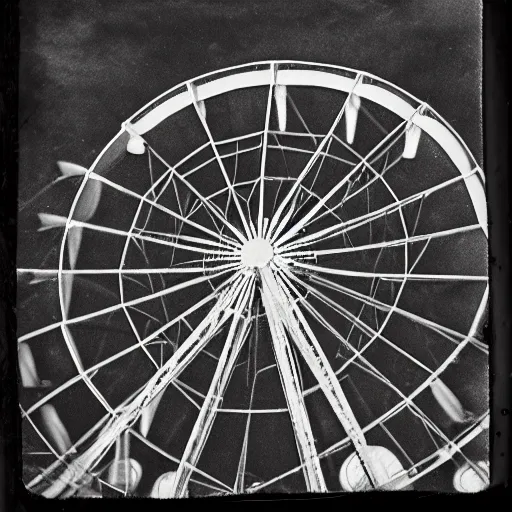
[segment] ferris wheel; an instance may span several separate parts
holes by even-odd
[[[488,304],[487,225],[484,173],[458,134],[428,105],[389,83],[365,72],[317,63],[274,61],[237,66],[201,76],[168,90],[128,119],[89,169],[60,161],[59,197],[75,197],[58,211],[39,212],[38,240],[57,249],[43,258],[37,250],[19,255],[18,340],[25,486],[46,497],[135,495],[162,498],[273,492],[313,492],[406,489],[476,492],[489,485],[487,370],[488,348],[482,333]]]

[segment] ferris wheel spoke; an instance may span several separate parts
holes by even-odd
[[[363,366],[358,360],[354,360],[354,364],[365,371],[369,371],[376,378],[387,384],[391,384],[369,361],[350,344],[348,342],[348,338],[341,335],[327,320],[324,316],[320,314],[316,308],[303,296],[285,275],[281,275],[285,279],[290,288],[297,296],[299,300],[304,306],[309,313],[319,321],[319,323],[332,333],[348,350],[358,355],[358,357],[364,364]],[[319,384],[318,384],[305,391],[304,395],[308,395],[321,388]],[[338,376],[341,372],[341,368],[334,373]],[[286,274],[285,270],[282,274]]]
[[[199,204],[203,207],[206,214],[207,214],[215,228],[216,232],[222,233],[222,229],[229,224],[227,220],[221,210],[218,206],[212,203],[207,203],[203,202],[203,200],[199,198]],[[219,218],[222,223],[220,226],[218,222]],[[191,218],[190,214],[188,217]]]
[[[382,172],[377,171],[372,164],[375,161],[384,153],[388,155],[390,150],[396,142],[391,143],[390,147],[384,148],[378,155],[372,155],[372,159],[365,158],[349,145],[339,139],[338,139],[344,147],[356,157],[360,162],[364,163],[365,167],[370,170],[373,175],[373,178],[369,179],[365,186],[361,187],[354,192],[343,199],[341,203],[337,208],[342,208],[346,201],[362,192],[361,188],[368,191],[368,187],[375,182],[379,180],[382,182],[392,196],[396,203],[400,201],[393,190],[389,185],[383,175],[391,168],[387,166],[387,158]],[[396,162],[403,158],[402,153],[399,158],[394,162]],[[404,132],[406,132],[406,128],[404,128]],[[369,208],[369,200],[368,202],[368,210]]]
[[[228,269],[213,275],[196,278],[190,280],[168,288],[161,291],[149,294],[139,298],[128,301],[123,304],[119,304],[112,306],[84,315],[53,323],[19,337],[17,341],[22,342],[59,327],[63,325],[68,325],[80,322],[112,312],[122,309],[125,306],[130,306],[140,304],[155,298],[167,295],[207,281],[220,276],[237,269],[236,267],[233,269]]]
[[[159,179],[153,183],[149,190],[144,195],[144,197],[152,196],[154,202],[158,203],[172,181],[174,191],[178,204],[179,214],[183,217],[185,217],[184,212],[187,208],[190,197],[187,198],[183,207],[179,199],[179,195],[175,180],[173,179],[176,173],[175,168],[169,168],[163,161],[162,163],[168,168]],[[153,210],[153,206],[150,204],[143,227],[145,230],[150,220]],[[138,218],[143,205],[146,204],[142,201],[139,201],[139,205],[131,226],[133,226]],[[174,231],[180,233],[183,226],[183,222],[180,223],[180,228],[178,229],[178,223],[176,217],[174,217]],[[148,145],[148,156],[150,162],[151,160],[151,155],[157,156]],[[156,194],[157,186],[160,190]],[[165,182],[163,180],[167,178]]]
[[[336,377],[312,330],[291,296],[286,286],[279,277],[279,275],[275,276],[269,268],[264,268],[259,272],[276,299],[273,303],[280,315],[284,320],[288,330],[299,351],[317,380],[321,384],[322,390],[329,402],[345,431],[351,439],[363,468],[373,486],[379,482],[379,470],[369,458],[367,451],[366,440],[354,414]]]
[[[302,246],[337,236],[351,230],[362,226],[379,218],[387,215],[402,208],[408,204],[412,203],[445,188],[465,180],[478,173],[478,168],[475,168],[466,174],[457,176],[417,193],[413,194],[398,201],[389,204],[384,207],[374,211],[324,229],[293,241],[278,247],[277,252],[292,249]]]
[[[457,343],[456,339],[465,339],[467,336],[462,333],[416,314],[410,312],[396,306],[393,311],[415,322],[420,325],[429,329],[439,334],[453,343]],[[392,306],[377,300],[373,297],[369,297],[341,286],[336,283],[326,280],[317,276],[312,276],[312,281],[355,298],[373,306],[381,310],[390,310]],[[488,354],[488,347],[474,336],[470,341],[477,349],[484,353]]]
[[[326,135],[320,142],[316,150],[300,174],[281,204],[275,215],[271,221],[268,228],[267,237],[272,243],[274,243],[286,224],[281,218],[286,208],[290,202],[295,196],[298,187],[309,173],[313,167],[324,148],[334,132],[344,114],[353,91],[361,79],[361,75],[357,75],[354,81],[352,88],[344,102],[339,112]]]
[[[113,412],[111,407],[102,394],[91,381],[90,377],[86,373],[73,337],[65,321],[60,324],[61,333],[70,355],[72,359],[77,371],[81,377],[84,384],[89,388],[91,392],[98,400],[105,409],[106,410],[111,413]],[[63,316],[65,317],[63,311]]]
[[[388,164],[387,161],[384,163],[383,168],[378,175],[370,179],[363,185],[356,189],[352,192],[353,186],[348,188],[345,197],[333,207],[328,210],[335,211],[343,208],[346,203],[360,194],[364,192],[368,194],[370,186],[374,184],[379,179],[379,176],[383,178],[386,173],[401,161],[403,155],[401,155],[392,162]],[[306,225],[306,227],[314,222],[319,220],[329,213],[329,211],[323,213],[317,217],[309,221]]]
[[[28,435],[29,488],[45,497],[64,498],[75,495],[144,494],[149,484],[159,497],[234,494],[306,489],[315,492],[344,488],[408,489],[419,479],[418,490],[432,490],[436,480],[425,476],[449,460],[454,466],[440,471],[462,493],[461,473],[489,485],[483,444],[489,424],[484,397],[473,389],[463,393],[461,386],[478,386],[486,377],[482,356],[490,350],[481,337],[489,299],[489,278],[480,266],[486,255],[485,175],[469,149],[449,124],[427,104],[376,76],[336,66],[294,61],[269,61],[225,69],[191,79],[166,92],[131,116],[89,169],[58,161],[61,186],[82,179],[68,216],[40,213],[41,229],[60,236],[57,266],[43,246],[17,270],[28,332],[18,337],[27,405],[20,408]],[[270,475],[261,458],[252,460],[255,442],[268,442],[267,421],[277,429],[288,426],[297,450],[292,468],[277,456]],[[215,465],[216,432],[226,420],[244,428],[216,478],[199,468]],[[168,402],[159,403],[166,390],[187,407],[193,420],[173,418],[168,427],[179,434],[173,441],[161,428]],[[71,418],[63,408],[83,387],[95,418]],[[418,285],[424,294],[448,291],[431,312],[418,302]],[[279,379],[286,404],[274,404],[264,392]],[[324,398],[337,426],[315,424],[312,412],[322,415]],[[121,460],[136,476],[115,483],[111,474]],[[132,383],[123,360],[141,364],[145,373]],[[169,163],[151,146],[173,144]],[[118,447],[131,437],[138,448],[120,455]],[[40,321],[33,306],[47,292],[41,312],[48,319]],[[213,139],[231,126],[244,135]],[[151,457],[163,458],[169,468],[160,474]],[[417,438],[412,443],[404,433],[408,428]],[[98,332],[93,344],[86,343],[93,330]],[[209,376],[200,370],[203,363],[212,369]],[[463,266],[459,261],[466,253],[472,257]],[[146,437],[154,419],[150,443]]]
[[[298,118],[305,129],[307,133],[312,139],[314,145],[316,146],[317,144],[316,138],[308,126],[300,112],[296,104],[288,90],[287,97],[287,99]],[[283,132],[283,134],[288,134],[285,132]],[[300,134],[305,136],[307,135],[305,134]]]
[[[280,142],[279,145],[268,144],[268,149],[278,149],[287,152],[293,152],[314,155],[315,151],[310,149],[298,148],[292,146],[282,145]],[[322,156],[322,163],[327,157],[331,160],[339,162],[350,166],[354,167],[358,164],[356,162],[352,162],[342,158],[335,155],[330,154],[328,150],[319,152],[319,157]],[[286,133],[280,132],[275,132],[277,134],[282,135],[286,135]],[[269,133],[274,134],[274,132]],[[318,170],[316,174],[314,175],[318,174]],[[332,141],[332,139],[329,140]]]
[[[407,460],[408,464],[412,467],[414,463],[407,451],[396,438],[390,430],[383,422],[379,426],[386,435],[397,448],[405,459]],[[366,411],[368,412],[370,416],[374,416],[372,409],[367,402],[353,380],[350,375],[346,375],[346,379],[354,390],[360,400],[363,404]],[[371,375],[373,375],[373,373],[359,364],[358,367],[362,368]]]
[[[281,245],[299,232],[309,220],[315,217],[315,216],[327,202],[333,196],[354,176],[363,169],[370,166],[368,160],[376,153],[389,143],[395,144],[394,138],[396,134],[406,126],[408,121],[405,120],[371,149],[369,153],[342,179],[304,216],[291,228],[279,238],[275,242],[277,246]],[[412,115],[411,118],[423,108],[421,105]]]
[[[191,476],[190,481],[209,488],[215,491],[222,493],[228,492],[232,493],[233,489],[208,473],[201,470],[195,467],[190,467],[190,469],[207,480],[208,483],[195,479]],[[134,429],[129,429],[131,435],[135,436],[137,438],[143,443],[156,452],[173,462],[178,464],[180,463],[180,459],[170,454],[158,446],[151,442]]]
[[[313,190],[316,183],[320,174],[327,155],[329,154],[330,148],[332,144],[333,138],[331,138],[327,145],[326,151],[323,155],[320,163],[310,186],[311,191]],[[303,208],[304,208],[311,198],[312,196],[310,193],[303,202],[298,205],[295,215],[298,216]]]
[[[206,395],[178,378],[173,380],[173,385],[181,389],[182,394],[186,390],[200,399],[204,400],[206,397]],[[200,411],[201,407],[196,401],[193,401],[193,405]],[[188,399],[192,402],[191,398]]]
[[[242,243],[251,238],[251,232],[235,191],[227,173],[210,130],[205,117],[199,108],[197,98],[192,84],[187,82],[187,88],[192,99],[193,105],[210,142],[210,145],[214,153],[221,172],[228,187],[245,230],[246,238],[235,228],[237,236]]]
[[[225,187],[213,193],[206,197],[207,201],[211,201],[216,198],[227,192],[228,192],[228,202],[227,200],[228,206],[231,199],[231,195],[229,192],[229,187]],[[190,218],[203,207],[202,203],[198,200],[191,208],[189,215]],[[247,182],[235,184],[233,187],[235,189],[239,187],[247,186],[255,183],[258,180],[252,180]],[[241,247],[241,243],[237,242],[236,241],[237,247]],[[223,226],[220,231],[223,235]]]
[[[33,274],[39,277],[44,276],[53,276],[57,277],[59,273],[65,275],[69,274],[78,275],[97,275],[120,274],[124,276],[137,275],[170,274],[216,272],[222,270],[238,268],[240,266],[238,262],[241,259],[237,256],[226,258],[209,258],[208,261],[233,261],[233,263],[226,263],[222,265],[210,267],[203,266],[189,267],[180,266],[180,267],[149,268],[133,269],[135,268],[91,269],[63,269],[59,271],[59,269],[29,269],[21,268],[17,269],[17,273],[24,273]],[[186,264],[195,263],[199,265],[204,265],[205,259],[184,262]],[[136,281],[140,286],[145,287],[142,283]]]
[[[25,412],[20,405],[20,410],[23,418],[25,418],[30,424],[32,428],[37,435],[41,440],[47,447],[51,454],[56,458],[56,462],[60,464],[65,464],[65,460],[64,455],[59,453],[52,445],[47,438],[41,431],[34,422],[32,418]],[[57,482],[53,483],[53,486],[58,488],[61,492],[68,484],[73,482],[67,481],[63,481],[62,476]]]
[[[166,239],[174,239],[181,240],[194,243],[201,245],[206,245],[215,247],[219,247],[225,249],[232,249],[221,243],[187,235],[183,235],[179,233],[169,233],[150,230],[143,228],[134,228],[134,229],[139,235],[144,236],[151,238],[152,236],[159,237]]]
[[[303,304],[305,308],[319,323],[336,337],[348,350],[357,355],[357,359],[353,362],[355,366],[368,373],[387,386],[393,391],[400,395],[401,393],[398,388],[373,365],[366,359],[364,355],[360,353],[348,342],[347,338],[341,335],[314,306],[311,305],[297,289],[290,284],[290,286],[294,292],[299,297],[299,301]],[[319,383],[309,388],[304,392],[304,396],[309,395],[321,389],[321,387]],[[341,368],[335,371],[335,373],[338,377],[342,372]]]
[[[111,415],[110,413],[107,413],[98,421],[84,434],[73,445],[62,457],[58,457],[54,462],[47,467],[38,475],[26,484],[28,490],[32,489],[43,481],[48,481],[51,474],[61,466],[66,464],[66,457],[76,453],[79,447],[100,429],[103,424],[107,422]],[[24,411],[20,406],[22,417],[28,420],[30,416],[28,411]]]
[[[132,317],[129,313],[127,306],[125,304],[125,295],[123,277],[119,272],[118,277],[119,293],[120,301],[123,306],[123,310],[137,342],[142,351],[143,351],[153,365],[158,369],[159,367],[157,362],[150,353],[145,345],[142,341],[137,328],[134,323]],[[127,237],[123,251],[119,267],[120,269],[125,265],[125,261],[130,239],[133,234],[133,232],[136,216],[135,216],[129,231],[129,237]],[[168,313],[165,304],[164,298],[160,297],[161,302],[165,317],[168,323]],[[155,293],[153,282],[150,274],[147,275],[150,285],[151,293]],[[149,261],[144,251],[142,251],[147,264],[149,265]],[[138,308],[132,306],[133,310],[142,311]],[[161,275],[162,283],[165,289],[165,284]],[[142,202],[138,205],[140,210]]]
[[[89,178],[105,183],[113,188],[144,202],[182,222],[199,230],[211,236],[215,239],[219,239],[223,241],[228,245],[233,245],[240,248],[240,244],[229,239],[224,236],[182,216],[166,207],[141,195],[114,182],[103,176],[91,172]]]
[[[318,276],[311,276],[311,281],[351,297],[359,300],[365,304],[375,307],[382,311],[392,311],[436,332],[453,343],[457,343],[456,339],[465,339],[466,335],[447,327],[443,326],[438,323],[415,314],[398,307],[387,304],[371,296],[366,295]],[[488,349],[484,346],[474,337],[473,342],[477,348],[487,354]]]
[[[274,199],[270,217],[273,218],[275,213],[282,185],[284,180],[294,181],[294,178],[291,177],[285,151],[285,149],[290,150],[294,149],[286,146],[282,146],[277,135],[285,133],[275,132],[268,132],[273,134],[278,146],[268,145],[269,149],[280,149],[286,169],[286,178],[281,178],[280,180],[278,189]],[[299,186],[301,192],[305,192],[308,196],[305,200],[306,203],[314,193],[308,189],[301,183]],[[304,202],[295,209],[294,214],[296,216],[299,212]],[[324,153],[321,153],[323,157],[319,168],[321,168],[325,159]],[[266,218],[265,237],[268,226],[268,220]],[[303,151],[311,154],[315,151]],[[272,177],[269,179],[280,179],[276,177]],[[302,150],[298,151],[302,153]],[[318,174],[317,170],[316,177]]]
[[[287,339],[283,323],[280,319],[275,302],[280,300],[279,296],[275,297],[269,286],[263,280],[262,287],[262,298],[272,336],[273,347],[282,385],[286,399],[300,459],[304,466],[304,474],[308,492],[326,492],[327,489],[318,457],[313,434],[301,388],[299,378],[290,345]]]
[[[232,157],[236,157],[241,154],[252,152],[262,148],[262,144],[258,142],[258,145],[247,148],[237,150],[233,152],[223,153],[221,157],[222,159],[226,159]],[[196,166],[182,175],[180,175],[182,179],[186,181],[188,177],[196,173],[203,168],[217,160],[215,156]],[[219,146],[222,142],[216,142],[216,145]],[[238,140],[234,138],[233,142],[237,142],[238,145]],[[177,167],[175,165],[175,170]],[[209,143],[206,144],[209,146]],[[232,184],[235,186],[235,183]]]
[[[243,493],[245,489],[245,478],[248,450],[248,445],[251,422],[252,415],[255,411],[253,409],[253,404],[258,377],[264,372],[276,367],[275,363],[266,366],[258,370],[254,369],[254,376],[252,382],[249,407],[245,412],[247,413],[242,451],[239,461],[237,471],[237,475],[234,488],[238,494]],[[256,304],[257,311],[255,324],[253,329],[255,340],[258,341],[259,331],[259,325],[258,321],[259,307],[259,300]],[[220,409],[220,411],[224,411],[227,409]]]
[[[210,201],[205,197],[183,176],[165,161],[154,149],[151,150],[155,155],[164,165],[173,170],[172,176],[176,177],[181,183],[185,186],[198,198],[200,202],[205,208],[207,212],[218,231],[220,231],[215,220],[213,219],[212,214],[241,241],[243,242],[243,237],[240,239],[241,233],[227,220],[226,216],[219,207]],[[214,157],[211,161],[216,161],[218,157]],[[193,172],[190,172],[186,174],[188,176]],[[209,162],[202,164],[206,166]]]
[[[220,146],[252,138],[257,137],[263,134],[263,131],[258,131],[243,135],[242,135],[227,139],[216,141],[216,145]],[[174,165],[174,169],[177,169],[185,163],[205,149],[210,147],[210,142],[208,141],[189,153],[184,157],[180,161]],[[193,169],[189,171],[182,175],[185,179],[188,174],[195,172],[195,170]],[[210,163],[216,159],[212,158],[209,162]],[[201,166],[204,164],[200,164]]]
[[[379,376],[379,380],[383,382],[399,396],[403,399],[407,407],[416,415],[429,424],[430,428],[438,434],[445,442],[447,446],[451,446],[453,443],[421,409],[405,395],[387,378],[367,360],[362,354],[366,347],[360,351],[356,351],[327,321],[321,314],[302,297],[302,301],[307,308],[319,321],[337,337],[339,338],[350,351],[354,352],[354,358],[359,358],[362,361]],[[343,372],[349,364],[345,364],[336,371],[337,375]],[[318,385],[309,389],[307,393],[310,394],[321,387]],[[300,295],[295,288],[295,292]],[[461,453],[465,459],[465,454]],[[354,364],[357,361],[354,359]],[[367,371],[364,367],[361,368]],[[434,372],[429,373],[434,374]]]
[[[240,152],[239,151],[239,142],[237,139],[236,144],[236,150],[234,154],[235,158],[234,170],[233,183],[236,184],[237,175],[238,171],[239,157]],[[224,216],[227,218],[230,206],[231,206],[231,194],[228,193],[228,197],[226,201],[226,205],[224,211]],[[224,228],[222,228],[221,231],[222,233]]]
[[[169,328],[181,321],[186,321],[186,317],[212,301],[218,298],[222,288],[220,288],[195,304],[182,313],[171,319],[152,333],[144,338],[141,342],[144,344],[148,344],[159,336],[164,334]],[[85,373],[90,376],[96,372],[139,348],[139,344],[135,344],[107,358],[87,369]],[[79,374],[64,383],[46,395],[38,401],[27,410],[27,414],[30,414],[52,398],[74,384],[82,379],[82,375]],[[237,274],[226,281],[225,286],[236,284]],[[193,327],[189,330],[193,332]]]
[[[383,176],[403,159],[403,155],[401,153],[395,160],[389,163],[385,160],[382,170],[364,184],[354,191],[350,193],[348,189],[346,196],[335,206],[331,209],[334,211],[343,207],[345,203],[357,196],[361,193],[368,190],[370,186]],[[394,144],[389,147],[385,148],[381,152],[375,155],[368,161],[370,165],[381,157],[386,153],[388,153]],[[354,152],[353,148],[335,135],[332,137],[347,149],[352,152]],[[306,223],[306,227],[315,221],[319,220],[327,214],[325,211],[324,213]],[[356,156],[361,160],[363,157],[356,152],[355,151]],[[407,130],[404,126],[403,133]]]
[[[271,109],[275,85],[276,69],[275,63],[272,63],[270,67],[270,74],[271,74],[268,94],[265,118],[265,125],[263,135],[261,160],[260,163],[260,173],[259,188],[260,192],[259,197],[258,215],[257,222],[257,234],[259,238],[263,237],[264,198],[265,178],[265,172],[267,152],[268,142],[268,137]]]
[[[244,203],[247,213],[247,217],[249,220],[250,229],[253,237],[258,239],[257,228],[254,224],[251,217],[251,209],[250,205],[252,200],[252,198],[255,193],[259,180],[254,183],[248,196],[247,199],[241,197]],[[236,189],[234,189],[234,190],[236,194]],[[260,188],[261,190],[261,185]]]
[[[224,229],[227,225],[226,221],[231,201],[232,195],[228,186],[227,186],[205,197],[200,196],[199,204],[192,209],[188,217],[192,217],[201,206],[206,206],[208,208],[214,209],[217,216],[222,215],[223,226],[220,230],[220,233],[227,237],[224,233]],[[235,166],[235,172],[234,181],[236,177],[238,165],[238,155],[257,150],[262,147],[261,143],[257,146],[240,150],[228,154],[224,154],[221,158],[226,158],[234,156],[236,161]],[[228,192],[228,200],[224,212],[222,212],[212,200],[216,197]],[[206,162],[185,173],[182,177],[186,185],[191,187],[187,180],[188,176],[196,172],[211,162],[216,161],[215,156]],[[256,179],[245,182],[233,183],[233,189],[235,194],[237,194],[236,189],[251,184],[255,185],[259,182],[257,177]],[[250,226],[252,231],[252,223],[252,221]],[[236,245],[241,245],[237,241]],[[217,142],[218,146],[221,143]],[[239,137],[242,139],[245,137]]]
[[[383,178],[384,172],[397,162],[395,162],[379,173],[372,167],[371,163],[376,160],[384,153],[390,150],[396,143],[395,136],[403,130],[404,132],[408,121],[404,121],[375,146],[364,158],[343,142],[342,144],[349,147],[350,151],[358,157],[359,162],[354,168],[335,188],[331,190],[327,196],[319,200],[315,207],[316,211],[311,210],[303,220],[299,229],[307,227],[329,214],[335,215],[336,210],[340,209],[347,201],[357,195],[375,181],[381,179],[386,187],[395,199],[399,210],[401,206],[401,203],[387,183]],[[357,178],[352,180],[353,176],[359,171],[359,178],[366,168],[370,169],[374,176],[367,184],[354,192],[350,193]],[[328,207],[326,201],[347,183],[348,181],[348,187],[343,197],[339,203],[333,207]],[[309,239],[313,239],[322,234],[327,233],[347,223],[341,222],[341,224],[327,228],[318,233],[314,233],[304,238]],[[373,212],[369,212],[364,216],[359,217],[364,218],[371,217]],[[296,244],[297,240],[288,244],[283,247]],[[325,208],[325,211],[317,215],[321,208]],[[275,243],[279,246],[283,242],[279,240]],[[356,222],[359,218],[350,220]],[[415,111],[419,113],[421,107]],[[380,149],[382,144],[385,149]],[[345,231],[341,232],[345,237]],[[368,222],[373,221],[372,217]],[[340,140],[335,136],[336,140]]]
[[[430,375],[434,372],[406,351],[402,349],[385,337],[382,332],[386,324],[383,323],[377,332],[369,325],[334,301],[292,274],[288,272],[288,276],[297,282],[306,289],[319,300],[325,304],[352,323],[355,323],[359,329],[371,338],[356,354],[346,361],[342,367],[344,369],[350,365],[358,355],[364,353],[373,343],[377,338],[381,340],[396,351],[400,353]],[[388,318],[395,311],[393,306],[388,313]]]
[[[175,317],[166,321],[166,323],[157,329],[150,335],[145,337],[141,342],[142,344],[146,344],[161,334],[164,334],[170,327],[179,322],[182,321],[188,324],[186,319],[190,314],[204,305],[219,297],[227,287],[232,286],[234,287],[240,278],[240,274],[237,272],[228,279],[219,285],[217,289],[188,309],[184,312],[179,314]],[[124,303],[126,306],[133,307],[133,305],[128,303]],[[129,352],[134,348],[128,348]],[[91,370],[97,368],[97,366],[91,368]],[[110,362],[110,359],[105,360]],[[193,329],[191,329],[192,333]]]
[[[82,380],[82,374],[78,374],[71,378],[48,393],[34,404],[27,409],[26,414],[29,415],[56,396],[74,384]]]
[[[254,279],[250,279],[246,284],[238,298],[237,303],[234,307],[232,322],[221,354],[207,394],[186,446],[176,473],[170,493],[174,497],[184,497],[192,471],[196,466],[206,443],[218,411],[218,406],[222,400],[236,362],[249,330],[250,322],[246,320],[241,322],[243,312],[252,299],[254,292]]]
[[[386,385],[391,390],[403,399],[406,407],[414,409],[416,414],[423,414],[420,408],[412,402],[409,403],[407,396],[401,391],[373,365],[366,359],[362,353],[358,351],[326,320],[324,316],[320,314],[316,308],[315,309],[289,281],[290,287],[299,298],[300,301],[304,306],[318,321],[338,339],[342,342],[347,349],[352,352],[357,359],[354,359],[353,363],[364,371],[369,373]],[[308,395],[322,388],[319,383],[306,391],[304,395]],[[343,366],[335,372],[336,376],[342,373],[347,367]],[[358,358],[363,364],[359,363]]]
[[[271,217],[273,217],[276,210],[277,203],[280,196],[281,191],[283,183],[282,179],[279,183],[278,187],[272,207],[271,213]],[[268,219],[264,221],[264,237],[266,237],[269,223],[268,224]]]
[[[372,371],[371,373],[377,378],[387,384],[391,384],[364,356],[362,353],[355,349],[352,345],[348,343],[348,337],[343,337],[327,320],[324,316],[319,313],[317,309],[312,306],[308,300],[300,293],[287,276],[288,275],[293,278],[288,271],[285,270],[281,272],[281,277],[295,294],[303,305],[319,322],[323,326],[328,330],[350,351],[357,355],[357,359],[353,361],[355,365],[361,367],[365,370],[368,371],[358,360],[359,359]],[[320,384],[318,384],[305,391],[305,396],[308,395],[321,388]],[[343,368],[339,368],[334,375],[338,375],[342,372]]]
[[[448,451],[453,451],[453,453],[458,453],[471,467],[477,468],[478,466],[471,461],[461,449],[457,443],[450,439],[424,411],[413,402],[408,403],[409,410],[424,423],[425,428],[430,429],[444,442],[444,449]],[[480,472],[476,470],[478,474]]]
[[[295,217],[301,209],[309,200],[314,198],[319,201],[322,198],[318,194],[307,188],[301,185],[301,189],[308,197],[304,201],[302,205],[298,206],[296,213],[295,211]],[[328,214],[329,213],[341,223],[345,222],[344,221],[339,214],[331,210],[327,206],[323,206]],[[276,252],[279,254],[286,251],[281,251],[282,248],[276,247]]]
[[[244,288],[249,277],[240,275],[237,284],[224,292],[204,319],[182,344],[174,354],[151,378],[144,388],[131,403],[122,408],[108,423],[97,438],[94,443],[68,465],[63,474],[64,478],[70,481],[77,481],[112,445],[120,434],[136,422],[140,416],[143,409],[181,373],[216,333],[223,324],[231,317],[233,312],[231,308]],[[54,483],[47,491],[51,493],[58,483]]]
[[[399,203],[399,199],[384,177],[385,171],[387,170],[386,165],[381,173],[377,172],[371,164],[371,160],[362,156],[349,145],[342,141],[340,141],[344,147],[348,148],[349,151],[354,154],[365,167],[370,170],[374,177],[368,181],[367,186],[364,187],[368,193],[368,187],[370,182],[374,182],[380,180],[393,198],[395,203]],[[406,235],[406,244],[409,236],[401,206],[398,210],[404,232]],[[348,199],[358,194],[360,189],[351,194],[346,194],[339,204],[334,208],[342,208]],[[304,227],[310,225],[314,220],[318,220],[327,213],[324,213],[317,217],[314,217],[308,221]],[[370,207],[369,194],[367,194],[367,199],[368,213],[370,213]],[[374,161],[381,156],[380,154],[378,155],[372,155]],[[390,148],[386,148],[380,153],[388,152]],[[370,244],[371,242],[371,223],[369,224],[370,234]],[[391,142],[391,147],[394,146],[395,142]],[[421,205],[425,196],[423,196],[420,205]],[[348,188],[347,193],[349,192],[350,188]]]
[[[356,252],[382,248],[388,248],[421,241],[429,241],[433,239],[446,237],[458,234],[482,229],[479,224],[474,224],[463,226],[447,230],[412,236],[405,238],[374,243],[363,245],[348,247],[343,247],[332,249],[320,250],[279,252],[280,256],[287,258],[294,257],[311,256],[316,257],[337,254]]]
[[[159,195],[161,195],[171,180],[175,189],[177,199],[176,183],[173,178],[177,179],[189,189],[199,200],[206,210],[217,230],[220,231],[216,222],[213,218],[212,214],[234,233],[236,237],[243,241],[240,237],[240,233],[227,219],[220,209],[214,204],[206,200],[202,194],[183,176],[176,170],[177,166],[182,164],[189,158],[185,157],[175,167],[171,166],[160,154],[145,141],[150,151],[163,165],[167,167],[169,176],[166,184],[162,189]],[[187,175],[187,176],[211,162],[207,161],[191,171]],[[197,152],[209,146],[209,143],[188,155],[190,157]],[[181,216],[183,216],[180,203],[178,202]],[[154,191],[157,182],[150,190]],[[160,178],[159,182],[165,177],[166,173]],[[215,161],[218,157],[214,157],[211,161]]]
[[[283,258],[278,258],[287,266],[301,268],[312,271],[334,275],[347,276],[366,278],[378,278],[386,280],[400,280],[437,281],[463,281],[484,282],[488,282],[488,276],[458,275],[430,274],[389,273],[371,272],[364,272],[344,270],[307,264],[296,261]]]

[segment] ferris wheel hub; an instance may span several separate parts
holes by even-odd
[[[242,246],[241,257],[242,263],[245,267],[256,268],[264,268],[272,260],[274,253],[272,246],[266,239],[260,238],[256,238],[248,241]]]

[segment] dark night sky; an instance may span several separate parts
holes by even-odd
[[[452,124],[478,159],[481,153],[480,128],[480,75],[481,71],[480,4],[479,0],[332,0],[232,1],[148,0],[144,1],[58,0],[39,2],[24,0],[21,4],[20,119],[20,201],[26,200],[57,175],[56,160],[68,160],[89,167],[100,151],[118,131],[122,122],[150,100],[181,81],[215,69],[246,62],[275,58],[305,60],[337,64],[367,71],[390,81],[427,102]]]

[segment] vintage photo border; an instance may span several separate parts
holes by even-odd
[[[487,334],[490,340],[491,387],[491,488],[476,496],[454,496],[458,499],[483,500],[504,492],[505,482],[509,479],[511,358],[511,288],[510,261],[512,257],[510,249],[510,163],[508,151],[511,142],[509,133],[510,99],[510,3],[505,0],[484,1],[483,23],[484,40],[483,112],[484,116],[484,166],[488,180],[487,185],[489,209],[491,298],[490,317]],[[17,191],[18,60],[19,56],[18,5],[17,0],[4,0],[0,16],[2,40],[0,75],[1,88],[0,115],[1,122],[0,141],[1,150],[0,220],[0,299],[1,380],[0,391],[2,407],[0,414],[0,510],[79,510],[90,507],[112,511],[112,500],[77,500],[52,502],[29,495],[21,481],[20,420],[17,399],[17,370],[15,305],[16,301],[16,272],[15,265],[16,243]],[[347,499],[363,503],[364,500],[379,499],[379,506],[386,505],[389,499],[402,501],[419,497],[447,497],[418,492],[407,496],[400,493],[340,496],[333,494],[309,499],[335,500],[334,505],[347,503]],[[258,496],[258,500],[243,497],[221,498],[222,501],[258,501],[278,499],[303,500],[309,496],[300,495],[296,497]],[[170,507],[169,502],[151,502],[151,507]],[[208,499],[203,505],[209,506],[213,500]]]

